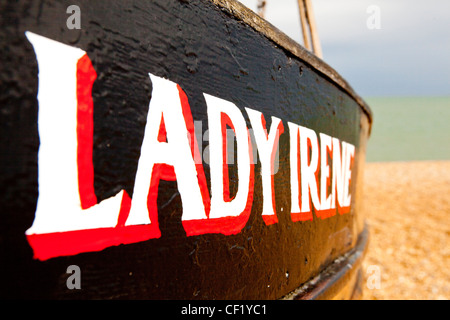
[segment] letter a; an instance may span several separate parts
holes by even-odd
[[[68,18],[66,22],[66,25],[68,29],[81,29],[81,11],[78,5],[69,5],[71,6],[67,7],[66,13],[73,13]]]
[[[137,170],[131,209],[126,225],[139,224],[149,224],[157,222],[156,200],[158,192],[158,182],[161,177],[160,167],[156,165],[161,164],[173,167],[182,202],[183,210],[182,220],[189,220],[206,219],[206,215],[204,203],[196,166],[191,149],[191,145],[196,146],[196,142],[190,142],[189,137],[196,137],[192,123],[192,131],[188,132],[186,121],[183,114],[183,108],[180,98],[181,90],[177,84],[165,79],[149,74],[153,87],[152,97],[149,108],[146,127]],[[159,141],[158,137],[162,123],[163,118],[168,141]],[[148,199],[155,199],[149,204]]]

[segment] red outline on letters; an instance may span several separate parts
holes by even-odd
[[[251,212],[254,188],[254,165],[252,157],[252,151],[250,135],[247,128],[248,136],[250,163],[250,168],[249,191],[245,208],[243,212],[238,216],[218,218],[209,218],[210,206],[210,197],[206,182],[202,163],[196,165],[199,183],[206,211],[207,219],[183,220],[182,223],[187,235],[190,236],[212,233],[219,233],[225,235],[232,235],[240,232],[247,222]],[[228,116],[222,114],[221,120],[223,143],[224,197],[224,201],[230,201],[228,172],[228,165],[226,161],[226,124],[234,128]],[[198,151],[198,145],[195,140],[194,127],[192,115],[187,97],[182,89],[179,86],[180,96],[182,104],[184,116],[188,130],[195,141],[191,146],[193,153],[193,157]]]
[[[113,228],[99,228],[60,232],[26,235],[27,239],[34,252],[34,259],[46,260],[54,257],[72,255],[85,252],[99,251],[111,246],[140,242],[161,236],[158,224],[157,213],[150,211],[151,225],[143,225],[123,226],[129,214],[131,206],[131,199],[124,189],[118,219],[118,224]],[[77,159],[80,201],[82,209],[87,209],[98,203],[94,188],[94,172],[92,159],[93,147],[93,103],[91,92],[93,83],[97,75],[88,56],[84,55],[77,63],[77,138],[78,142],[77,153]]]
[[[284,127],[282,121],[280,121],[276,129],[276,136],[271,154],[271,180],[272,200],[272,204],[274,215],[261,215],[266,225],[270,225],[278,223],[278,218],[276,212],[275,188],[274,177],[274,169],[275,157],[279,142],[279,138],[284,131]],[[268,140],[268,134],[266,126],[266,121],[264,115],[261,113],[262,126],[266,136],[266,140]]]

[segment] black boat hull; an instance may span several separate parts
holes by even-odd
[[[371,124],[370,109],[330,67],[291,42],[283,47],[284,36],[232,1],[156,1],[19,1],[0,5],[3,24],[0,34],[2,91],[0,177],[2,276],[1,296],[5,298],[90,299],[245,299],[320,298],[321,294],[296,291],[347,254],[364,252],[366,235],[361,208],[361,188],[366,146]],[[245,141],[245,128],[254,135],[262,123],[252,122],[251,115],[263,115],[267,129],[278,130],[271,155],[271,184],[263,183],[262,151],[251,134]],[[110,198],[117,224],[110,225],[101,217],[98,223],[72,224],[68,213],[81,214],[95,205],[107,216],[109,209],[101,209]],[[152,153],[144,159],[146,146],[162,146],[157,152],[164,153],[164,143],[179,151],[177,158],[170,153],[154,160]],[[147,186],[147,215],[132,210],[142,189]],[[332,167],[338,157],[347,167],[335,165],[342,170],[341,189],[332,191],[335,172]],[[77,12],[66,10],[74,3],[80,10],[80,30],[68,20]],[[73,187],[77,187],[70,199],[81,198],[81,209],[62,199]],[[78,175],[73,185],[64,175],[70,170],[69,162],[74,164]],[[186,143],[176,140],[188,131],[192,160],[185,151]],[[357,276],[351,276],[325,298],[334,296]],[[77,96],[61,95],[57,103],[50,102],[63,89]],[[67,103],[79,106],[70,114],[61,110]],[[220,152],[231,158],[225,166],[216,155]],[[196,205],[206,210],[188,214],[187,209]],[[231,133],[232,146],[224,142],[226,129]],[[349,200],[340,212],[339,205],[344,193]],[[313,172],[316,176],[316,188],[313,180],[302,181]],[[327,141],[335,141],[324,151],[320,147]],[[326,204],[326,197],[334,197],[334,205]],[[182,122],[182,134],[173,129]],[[65,63],[58,70],[58,55]],[[69,151],[77,151],[77,157],[70,158]],[[325,197],[321,195],[322,184],[326,184]],[[78,86],[76,90],[67,83],[68,79]],[[183,179],[190,169],[194,177]],[[159,139],[150,138],[155,129]],[[153,109],[158,118],[148,116]],[[67,128],[77,123],[77,131]],[[212,133],[222,133],[222,141]],[[265,204],[269,213],[262,216]],[[328,161],[320,162],[324,153]],[[316,154],[317,164],[311,164]]]

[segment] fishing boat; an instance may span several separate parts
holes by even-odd
[[[334,69],[322,60],[309,1],[299,1],[303,26],[310,29],[312,46],[298,44],[254,12],[235,0],[67,1],[21,1],[1,3],[2,28],[0,32],[1,62],[1,218],[0,246],[2,253],[0,292],[3,298],[55,299],[149,299],[206,300],[347,299],[360,297],[363,278],[361,264],[368,244],[368,231],[362,211],[362,183],[366,148],[373,117],[369,106]]]

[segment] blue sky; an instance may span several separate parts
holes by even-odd
[[[363,97],[384,96],[450,96],[450,0],[378,0],[312,0],[324,60],[347,80],[357,93]],[[266,19],[294,40],[302,44],[297,0],[266,0]],[[370,6],[377,6],[379,10],[379,29],[370,29],[367,25],[367,20],[373,18],[374,11],[367,11]],[[248,7],[256,12],[257,0],[239,0]]]

